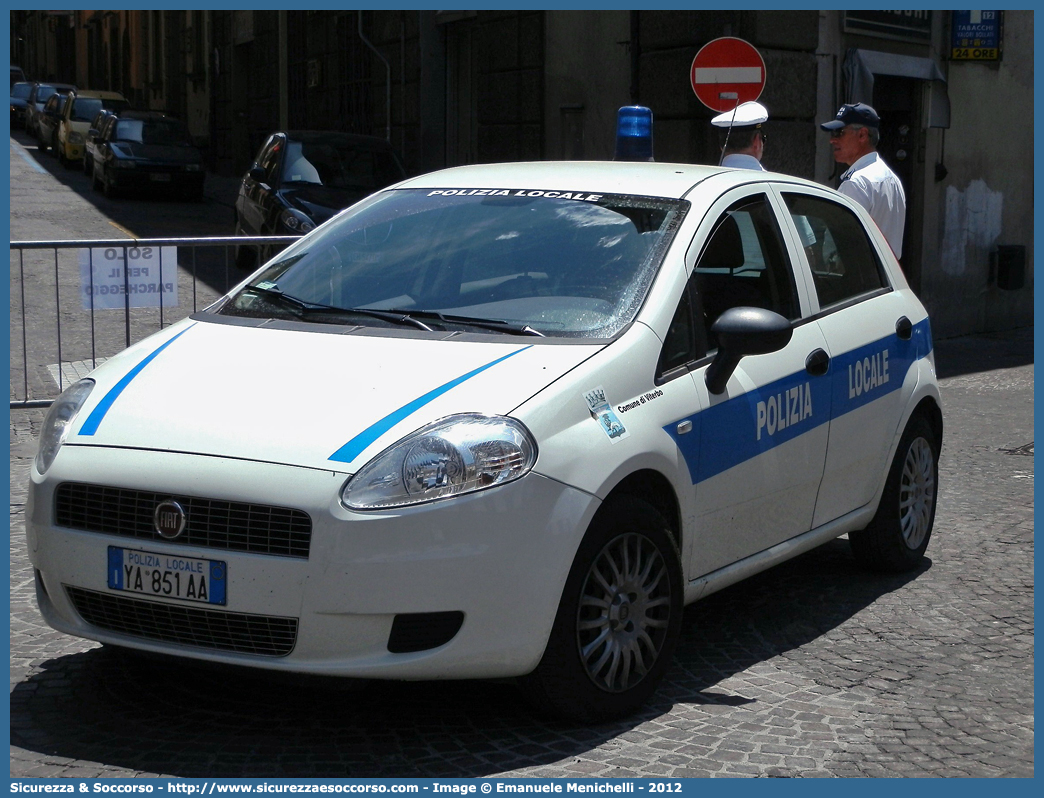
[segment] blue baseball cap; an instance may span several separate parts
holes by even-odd
[[[821,128],[828,131],[840,129],[848,125],[856,124],[879,129],[880,119],[874,108],[864,103],[842,105],[833,120],[821,124]]]

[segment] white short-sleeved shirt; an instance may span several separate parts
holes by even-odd
[[[843,175],[838,191],[853,199],[867,210],[887,240],[897,258],[901,258],[906,210],[905,192],[899,179],[880,157],[877,152],[871,152],[858,159]]]
[[[731,168],[736,168],[766,171],[760,162],[752,155],[740,153],[732,153],[725,156],[722,161],[721,166]],[[803,246],[807,247],[815,243],[815,235],[804,216],[795,216],[794,219],[801,237]]]
[[[748,169],[760,171],[765,171],[760,162],[752,155],[740,153],[730,153],[724,157],[721,163],[721,167]]]

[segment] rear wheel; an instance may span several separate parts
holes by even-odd
[[[911,419],[902,437],[890,470],[880,504],[872,521],[864,530],[849,533],[850,546],[858,562],[872,570],[898,572],[913,569],[921,562],[932,533],[936,504],[939,444],[931,426],[923,416],[917,415]]]
[[[93,165],[91,160],[85,151],[82,161],[82,165],[84,174],[89,176],[92,175]]]
[[[584,721],[596,721],[627,715],[639,709],[654,692],[667,669],[680,633],[683,604],[683,579],[678,550],[665,520],[652,506],[642,501],[628,497],[608,501],[595,516],[572,565],[544,655],[536,670],[523,679],[523,685],[539,706],[557,715]]]
[[[37,142],[37,147],[40,152],[47,152],[48,146],[43,135],[38,135]]]
[[[106,197],[112,199],[118,197],[118,190],[113,180],[103,172],[102,174],[101,181],[103,192]]]

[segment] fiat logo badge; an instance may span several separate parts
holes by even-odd
[[[168,499],[158,504],[155,510],[153,519],[156,532],[163,538],[172,540],[178,538],[185,529],[187,518],[186,513],[180,504],[172,499]]]

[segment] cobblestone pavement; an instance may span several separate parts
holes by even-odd
[[[923,569],[900,577],[878,577],[856,570],[845,540],[838,540],[687,608],[683,638],[665,684],[644,712],[624,722],[584,727],[546,721],[533,714],[512,685],[497,683],[356,683],[318,679],[302,680],[139,657],[53,632],[38,616],[23,539],[25,480],[42,411],[12,412],[11,776],[411,777],[744,776],[1033,776],[1033,330],[1014,333],[958,339],[937,345],[946,423],[936,530]]]

